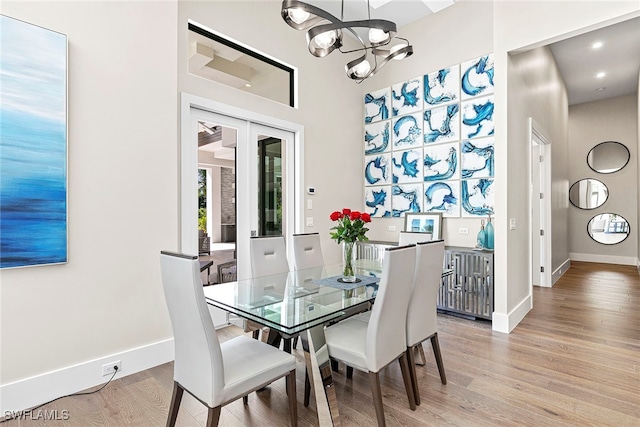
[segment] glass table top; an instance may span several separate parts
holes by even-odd
[[[382,263],[366,260],[356,260],[356,275],[376,278],[375,282],[364,285],[357,285],[351,291],[317,283],[321,279],[341,276],[342,266],[338,264],[243,280],[204,287],[204,293],[207,303],[229,312],[275,329],[286,335],[291,335],[341,317],[345,309],[374,300],[377,293],[379,278],[382,272]],[[453,270],[445,269],[442,277],[452,274]]]

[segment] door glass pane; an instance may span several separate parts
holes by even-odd
[[[283,235],[283,184],[282,179],[283,175],[282,140],[277,138],[269,137],[262,137],[258,142],[258,163],[259,167],[258,180],[258,200],[259,236],[279,235]]]

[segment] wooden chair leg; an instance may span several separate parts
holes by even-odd
[[[311,386],[310,382],[309,373],[307,369],[305,369],[305,379],[304,400],[304,407],[308,407],[310,402]]]
[[[221,406],[217,406],[217,407],[208,409],[208,414],[207,418],[206,427],[217,427],[219,422],[221,411]]]
[[[284,339],[283,340],[283,351],[287,353],[291,354],[292,350],[292,338],[286,338]]]
[[[253,339],[254,339],[258,340],[259,338],[260,330],[254,330],[253,332],[252,330],[252,335]]]
[[[414,393],[414,399],[417,407],[421,404],[418,386],[417,375],[415,367],[415,362],[414,351],[415,347],[408,347],[406,352],[411,380]]]
[[[438,336],[436,332],[431,338],[431,342],[435,357],[442,384],[447,384],[446,376],[445,372],[441,353],[439,345]]]
[[[184,390],[175,380],[173,390],[166,426],[171,427],[175,426],[179,408],[183,394]]]
[[[244,395],[242,399],[243,399],[243,403],[244,405],[248,405],[248,395]]]
[[[420,366],[425,366],[426,364],[426,359],[423,346],[422,347],[422,343],[420,343],[417,347],[421,360]]]
[[[286,379],[286,389],[288,396],[289,405],[291,421],[291,426],[296,427],[298,424],[297,406],[296,383],[296,372],[294,368],[287,376]]]
[[[382,398],[379,376],[379,372],[369,372],[369,379],[372,392],[373,401],[376,412],[377,419],[379,427],[386,427]]]
[[[413,385],[411,381],[410,370],[409,365],[407,361],[406,353],[403,353],[399,359],[401,370],[410,408],[412,411],[416,411],[416,406]]]
[[[353,376],[353,367],[349,366],[346,366],[346,375],[347,379],[351,379]]]

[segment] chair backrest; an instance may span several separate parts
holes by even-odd
[[[217,265],[218,279],[218,283],[225,283],[230,282],[237,281],[237,261],[233,260],[227,262],[221,263]]]
[[[174,370],[174,380],[198,399],[210,407],[214,407],[222,404],[224,384],[224,372],[221,349],[205,299],[200,276],[198,257],[194,256],[162,251],[160,258],[162,281],[174,336],[175,355]]]
[[[433,233],[419,232],[414,232],[400,231],[399,238],[399,246],[411,244],[416,244],[420,242],[427,242],[432,241],[433,237]]]
[[[269,236],[267,237],[252,237],[250,240],[250,246],[252,277],[258,277],[289,272],[289,267],[287,259],[284,236]]]
[[[320,241],[320,237],[318,233],[311,233],[307,234],[293,234],[293,248],[295,268],[296,270],[300,270],[309,268],[320,267],[324,265],[324,261]]]
[[[416,249],[416,264],[412,291],[407,313],[406,343],[407,347],[418,344],[437,332],[437,297],[439,288],[442,282],[442,269],[444,258],[444,249],[445,245],[443,240],[419,243]]]
[[[368,325],[365,350],[368,370],[376,373],[406,350],[406,340],[402,333],[406,328],[406,315],[413,282],[413,273],[416,261],[416,245],[388,248],[383,263],[382,276],[379,284],[377,296],[372,311]]]

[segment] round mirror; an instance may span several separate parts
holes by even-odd
[[[569,194],[570,202],[576,207],[587,210],[597,208],[603,205],[606,201],[608,197],[608,189],[605,184],[598,180],[594,179],[583,179],[576,182],[570,187]]]
[[[611,141],[607,141],[599,144],[592,148],[588,154],[587,158],[587,162],[590,168],[599,173],[607,174],[617,172],[626,166],[630,159],[630,153],[627,147],[619,142]]]
[[[611,245],[620,243],[626,239],[630,233],[630,226],[626,219],[619,215],[611,213],[605,213],[594,216],[588,223],[588,233],[592,239],[599,243]]]

